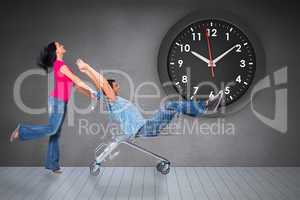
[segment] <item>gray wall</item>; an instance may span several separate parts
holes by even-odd
[[[222,135],[189,135],[165,137],[140,141],[142,145],[169,158],[176,165],[202,166],[211,165],[219,166],[244,165],[300,165],[300,138],[297,125],[299,109],[298,101],[299,95],[298,83],[299,79],[299,24],[297,20],[299,16],[296,5],[288,4],[281,5],[276,1],[265,2],[255,1],[205,1],[201,0],[195,1],[123,1],[119,0],[108,3],[97,1],[93,3],[71,1],[67,4],[60,1],[48,1],[41,4],[41,1],[21,3],[17,2],[3,3],[0,7],[1,57],[1,94],[0,165],[42,165],[47,145],[47,139],[9,144],[8,137],[18,122],[39,123],[46,123],[48,114],[30,115],[23,112],[17,107],[13,99],[13,86],[16,79],[21,73],[29,69],[36,68],[35,59],[41,47],[49,41],[56,40],[63,42],[68,51],[65,60],[77,72],[74,65],[75,59],[80,56],[86,59],[98,69],[120,69],[130,74],[136,84],[148,81],[157,83],[163,96],[163,91],[159,83],[157,71],[157,55],[161,40],[170,27],[181,18],[195,9],[203,9],[207,6],[213,6],[226,9],[246,20],[262,41],[265,49],[267,70],[271,72],[288,64],[288,130],[287,134],[282,134],[268,127],[256,118],[249,106],[237,113],[226,118],[226,123],[233,123],[236,127],[234,136]],[[105,116],[100,115],[97,109],[87,115],[77,114],[75,118],[75,126],[69,126],[66,122],[63,127],[61,139],[61,161],[63,165],[86,165],[92,160],[94,147],[101,142],[101,135],[78,135],[78,120],[83,118],[96,123],[106,123]],[[22,97],[26,105],[37,108],[47,105],[47,77],[37,75],[26,79],[22,87]],[[124,147],[120,156],[107,164],[124,166],[147,165],[153,165],[155,161],[139,153]],[[258,111],[272,118],[274,112],[274,88],[266,90],[257,96],[255,106]],[[159,106],[159,98],[142,101],[141,105],[148,110]],[[86,98],[76,94],[72,98],[79,107],[86,107],[89,102]],[[122,95],[127,97],[126,81],[120,78],[123,87]],[[206,123],[213,123],[216,119],[199,119]],[[190,124],[193,119],[185,117]],[[144,93],[151,93],[150,89]]]

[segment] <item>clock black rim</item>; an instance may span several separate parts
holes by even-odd
[[[227,21],[213,18],[214,19],[206,19],[199,21],[196,22],[189,25],[176,36],[176,38],[186,30],[186,28],[196,26],[194,25],[200,22],[202,23],[206,21],[207,22],[214,21],[218,23],[227,23],[225,24],[232,26],[230,27],[235,27],[236,29],[240,29],[233,24]],[[248,85],[247,89],[242,91],[240,97],[234,99],[229,102],[231,103],[224,102],[224,106],[227,106],[238,100],[238,99],[246,93],[249,87],[252,83],[255,74],[256,68],[253,69],[254,73],[253,78],[248,82],[249,86]],[[256,59],[255,52],[253,47],[251,41],[249,41],[249,47],[253,53],[252,56],[256,66]],[[172,48],[170,48],[168,54],[167,60],[167,65],[168,65],[170,57],[170,54],[172,50]],[[170,81],[172,78],[172,74],[170,74],[170,68],[168,68],[168,73]],[[240,30],[239,30],[245,37],[247,40],[247,41],[249,40],[247,36]],[[174,87],[178,94],[179,92],[178,88],[174,86]],[[176,39],[172,42],[171,47],[173,46]],[[187,99],[186,96],[180,95],[185,99]]]
[[[230,104],[225,107],[218,114],[210,115],[208,116],[212,117],[226,115],[235,113],[243,109],[250,103],[251,91],[256,83],[266,75],[265,54],[263,46],[256,33],[252,31],[250,27],[245,20],[242,20],[239,16],[227,11],[216,11],[218,10],[204,12],[200,10],[197,10],[184,17],[175,24],[169,30],[166,34],[161,43],[158,56],[158,70],[159,78],[167,95],[171,95],[178,94],[178,96],[181,96],[176,90],[173,85],[165,85],[163,84],[171,81],[169,76],[167,62],[169,51],[172,44],[180,32],[192,24],[202,20],[207,20],[212,19],[221,20],[226,22],[232,24],[241,30],[247,37],[251,43],[253,47],[255,53],[256,65],[256,69],[254,77],[249,87],[245,93],[236,101]]]

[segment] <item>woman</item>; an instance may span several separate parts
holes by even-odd
[[[81,79],[77,77],[63,61],[63,57],[66,51],[63,45],[58,42],[52,42],[42,50],[39,60],[39,65],[48,72],[49,68],[53,68],[54,79],[55,81],[54,88],[50,94],[48,99],[49,113],[49,117],[48,124],[44,125],[35,125],[19,124],[13,133],[11,134],[10,139],[11,142],[17,139],[21,141],[36,139],[46,136],[50,136],[49,140],[48,149],[45,165],[46,169],[52,170],[55,173],[61,173],[59,162],[59,140],[61,128],[64,120],[68,101],[70,97],[71,93],[72,86],[75,85],[78,90],[92,97],[92,92],[91,88],[84,83]]]

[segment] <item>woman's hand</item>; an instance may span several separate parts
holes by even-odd
[[[97,92],[92,90],[91,92],[90,90],[90,97],[95,100],[98,100],[98,93]]]
[[[77,65],[79,70],[82,72],[87,72],[89,67],[89,65],[81,59],[80,58],[76,60],[76,65]]]

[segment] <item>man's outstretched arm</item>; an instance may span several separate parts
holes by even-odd
[[[97,89],[98,90],[102,90],[108,98],[111,101],[115,101],[116,97],[116,96],[113,90],[109,84],[106,78],[101,74],[94,69],[89,65],[82,60],[80,59],[79,58],[76,62],[77,65],[80,71],[87,75],[93,83]]]

